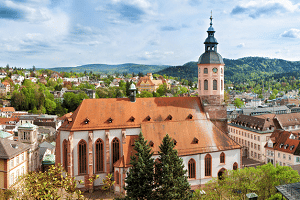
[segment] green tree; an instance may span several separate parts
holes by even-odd
[[[146,91],[142,91],[139,96],[139,97],[144,98],[149,97],[153,97],[153,94],[150,92]]]
[[[135,142],[134,150],[136,151],[135,156],[131,156],[131,160],[130,163],[132,166],[127,174],[125,181],[126,184],[125,189],[129,198],[136,199],[153,199],[154,179],[154,159],[152,158],[153,152],[151,152],[151,149],[147,142],[144,138],[142,133],[140,133],[138,138]]]
[[[241,108],[244,104],[244,103],[241,99],[237,98],[234,100],[234,104],[237,108]]]
[[[220,181],[216,178],[206,184],[204,190],[207,194],[201,199],[220,199],[224,198],[229,199],[246,199],[246,194],[254,192],[258,195],[259,199],[275,199],[276,193],[277,192],[275,186],[283,184],[294,183],[300,181],[300,177],[297,171],[288,166],[281,166],[277,165],[275,168],[271,163],[261,166],[244,168],[236,170],[230,170],[225,172]]]
[[[77,188],[78,181],[75,180],[75,178],[68,175],[64,176],[63,175],[65,172],[60,164],[59,166],[51,166],[49,170],[45,172],[30,172],[23,177],[20,181],[21,185],[12,190],[11,198],[16,199],[52,199],[56,200],[61,199],[84,199],[83,195],[81,195],[81,191]]]
[[[156,195],[155,199],[162,199],[166,200],[171,199],[188,199],[191,197],[190,190],[190,185],[187,179],[186,172],[187,172],[184,168],[182,159],[178,157],[177,150],[174,149],[174,142],[172,138],[171,139],[168,134],[163,138],[162,144],[159,146],[160,152],[159,150],[159,155],[158,162],[155,162],[155,178],[156,188],[155,195]]]
[[[161,96],[164,96],[167,92],[167,84],[165,83],[161,85],[159,85],[159,87],[156,92]]]

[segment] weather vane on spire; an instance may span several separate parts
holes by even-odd
[[[211,20],[210,24],[212,27],[212,18],[213,20],[212,15],[212,11],[211,9],[211,15],[210,20]]]

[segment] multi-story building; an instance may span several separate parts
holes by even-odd
[[[268,115],[252,116],[244,115],[240,115],[235,119],[228,125],[229,133],[230,137],[243,147],[243,156],[244,156],[260,161],[265,161],[265,151],[264,147],[266,143],[275,129],[276,124],[274,121],[274,114],[266,114]]]
[[[299,134],[290,132],[291,131],[276,130],[270,137],[266,144],[265,145],[266,156],[265,161],[267,163],[271,163],[274,165],[278,164],[282,166],[285,166],[300,165],[300,141]]]
[[[158,77],[158,79],[157,80],[153,79],[152,74],[153,73],[147,73],[147,76],[141,77],[136,85],[137,89],[142,92],[143,91],[154,92],[158,89],[160,85],[165,84],[167,85],[167,88],[170,88],[170,85],[168,83],[162,76]]]
[[[26,123],[18,127],[18,141],[24,143],[28,144],[30,148],[30,150],[28,154],[28,159],[29,165],[28,170],[31,171],[36,171],[40,169],[39,151],[39,147],[37,139],[38,139],[38,128],[37,126],[30,123]]]
[[[17,181],[19,176],[26,174],[28,171],[28,158],[30,146],[26,144],[16,141],[11,140],[6,138],[0,138],[0,189],[7,189],[14,185]]]

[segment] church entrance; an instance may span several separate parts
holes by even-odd
[[[223,168],[219,170],[218,175],[218,179],[221,180],[222,180],[223,177],[222,177],[226,169],[224,168]]]

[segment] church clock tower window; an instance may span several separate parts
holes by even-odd
[[[217,80],[213,80],[213,90],[217,90]]]
[[[204,90],[208,90],[208,80],[204,80]]]

